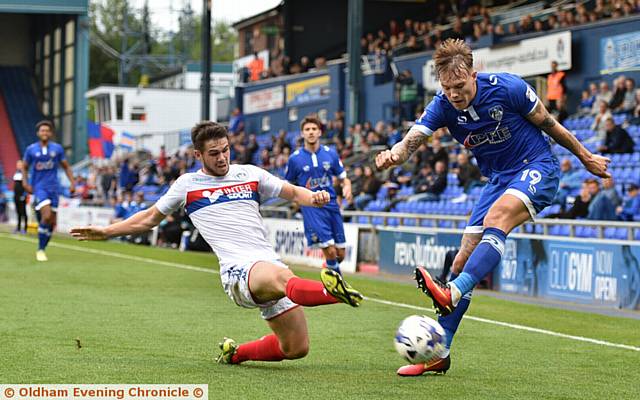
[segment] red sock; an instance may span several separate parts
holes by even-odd
[[[297,277],[293,277],[287,282],[286,291],[287,297],[297,304],[304,306],[313,306],[338,303],[339,301],[334,297],[328,293],[321,282],[304,279]]]
[[[232,358],[232,363],[239,363],[250,360],[257,361],[280,361],[286,358],[280,347],[279,340],[275,334],[271,334],[263,337],[255,341],[242,344],[238,347],[236,352]]]

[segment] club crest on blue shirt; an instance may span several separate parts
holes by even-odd
[[[503,116],[503,110],[502,106],[498,105],[497,106],[491,107],[489,110],[489,114],[491,118],[497,121],[501,121]]]
[[[327,171],[331,168],[331,163],[328,161],[323,161],[323,168],[324,168],[326,172]]]
[[[310,170],[310,166],[308,165],[304,165],[303,167],[303,171],[306,172],[308,172]]]

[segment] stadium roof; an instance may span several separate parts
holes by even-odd
[[[276,6],[260,13],[247,18],[243,19],[231,25],[237,30],[244,28],[262,20],[266,18],[278,15],[280,8],[282,8],[284,4],[284,0]]]

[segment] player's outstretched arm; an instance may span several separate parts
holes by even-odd
[[[330,196],[328,192],[324,191],[313,192],[303,187],[298,186],[285,182],[279,196],[284,199],[295,202],[302,206],[313,207],[321,207],[329,203],[330,199]]]
[[[66,175],[70,182],[70,186],[69,189],[71,193],[75,193],[75,182],[72,169],[68,162],[64,159],[61,163]]]
[[[75,238],[82,241],[87,240],[105,240],[114,237],[136,234],[146,232],[150,230],[161,222],[165,217],[155,205],[147,209],[137,213],[127,219],[105,227],[90,226],[80,227],[75,227],[70,230],[70,234]]]
[[[533,111],[526,116],[529,121],[544,131],[558,143],[576,155],[588,171],[597,176],[604,178],[610,178],[611,176],[607,170],[610,159],[590,152],[577,140],[573,134],[555,120],[549,113],[539,99],[537,104]]]
[[[410,129],[409,131],[402,140],[394,145],[391,150],[386,150],[378,153],[375,160],[376,168],[379,170],[383,170],[403,163],[426,141],[427,136],[421,132],[415,129]]]
[[[33,189],[29,183],[28,175],[29,171],[29,166],[26,161],[23,157],[22,170],[23,182],[23,186],[26,192],[31,193],[33,193]]]

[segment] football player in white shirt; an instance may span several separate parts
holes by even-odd
[[[70,234],[80,240],[104,240],[109,238],[145,232],[151,229],[179,207],[184,206],[193,223],[218,256],[222,283],[225,291],[237,305],[248,308],[259,308],[273,333],[255,341],[239,345],[227,338],[220,344],[221,352],[217,362],[235,364],[250,360],[259,361],[276,361],[301,358],[308,354],[309,344],[306,320],[301,306],[313,306],[343,302],[356,308],[363,298],[361,294],[349,286],[337,272],[327,269],[321,271],[321,282],[299,278],[282,263],[266,237],[266,231],[259,212],[259,198],[278,197],[307,206],[321,207],[329,202],[331,196],[325,191],[313,192],[305,188],[290,184],[257,167],[249,165],[230,165],[230,149],[226,128],[214,122],[207,121],[197,124],[191,131],[196,155],[203,165],[202,171],[182,175],[155,205],[125,220],[106,227],[91,226],[72,228]]]

